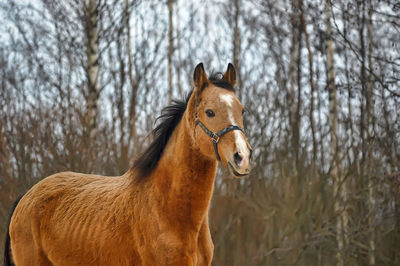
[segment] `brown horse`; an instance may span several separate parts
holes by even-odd
[[[47,177],[31,188],[22,198],[16,207],[9,226],[9,241],[11,245],[11,253],[6,251],[7,261],[11,255],[15,265],[210,265],[213,254],[213,247],[208,222],[208,213],[218,161],[227,168],[234,177],[246,176],[250,170],[251,149],[243,132],[242,112],[244,108],[234,94],[236,75],[234,68],[230,63],[225,74],[218,74],[208,78],[201,63],[194,70],[194,88],[185,101],[177,101],[163,110],[160,123],[154,130],[155,140],[134,163],[133,167],[124,175],[116,177],[108,177],[70,172],[60,173]]]

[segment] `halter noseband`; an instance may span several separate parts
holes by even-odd
[[[219,154],[217,145],[221,137],[225,134],[231,131],[235,130],[239,130],[243,132],[244,133],[243,129],[236,125],[232,125],[225,128],[215,133],[209,130],[200,120],[197,113],[197,97],[195,97],[195,127],[198,125],[202,128],[205,133],[211,138],[216,155],[218,161],[222,161]]]

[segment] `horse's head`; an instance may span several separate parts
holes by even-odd
[[[252,149],[246,139],[243,128],[243,118],[244,108],[234,93],[234,88],[236,84],[236,72],[232,64],[228,65],[227,71],[223,74],[216,75],[208,78],[201,62],[195,69],[194,74],[194,89],[192,98],[194,102],[194,138],[202,154],[213,160],[218,160],[227,168],[234,177],[241,177],[249,174],[251,168],[250,161],[251,163]]]

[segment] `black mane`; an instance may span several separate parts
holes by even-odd
[[[173,103],[163,109],[160,116],[155,120],[160,122],[152,132],[154,140],[146,149],[135,161],[132,167],[138,171],[138,180],[143,179],[150,175],[151,173],[156,167],[160,159],[169,139],[182,117],[186,109],[189,100],[192,94],[193,90],[182,100],[173,100]],[[235,91],[231,84],[222,79],[222,73],[216,73],[209,76],[209,81],[216,86],[232,91]]]
[[[138,170],[139,174],[139,179],[147,177],[157,165],[172,133],[180,121],[186,109],[189,100],[192,93],[191,91],[184,100],[173,100],[173,103],[169,106],[165,107],[162,111],[160,116],[155,120],[160,122],[152,132],[154,140],[146,149],[134,163],[133,167]]]

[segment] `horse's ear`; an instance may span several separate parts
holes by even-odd
[[[231,87],[235,87],[236,83],[236,71],[234,67],[230,62],[228,65],[228,67],[224,75],[223,74],[223,79],[227,82],[233,86]]]
[[[194,86],[201,91],[207,86],[208,80],[206,73],[203,66],[203,63],[199,63],[196,67],[194,71]]]

